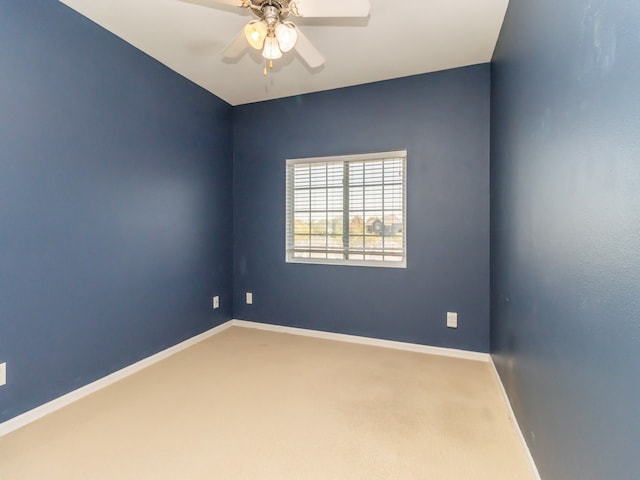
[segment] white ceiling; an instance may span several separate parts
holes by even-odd
[[[210,0],[59,0],[66,4],[177,72],[233,105],[242,104],[476,64],[490,61],[506,11],[508,0],[371,0],[371,17],[364,19],[293,19],[326,58],[325,66],[310,70],[293,51],[274,63],[274,69],[264,78],[260,52],[251,50],[236,61],[223,60],[220,52],[252,17],[248,10],[216,4]]]

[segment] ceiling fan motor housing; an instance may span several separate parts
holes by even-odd
[[[289,0],[250,0],[249,5],[255,14],[262,19],[270,26],[274,25],[277,21],[286,19],[292,12],[290,7],[291,1]]]

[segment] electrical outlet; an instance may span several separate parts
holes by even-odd
[[[458,328],[458,323],[457,312],[447,312],[447,327],[450,328]]]
[[[252,304],[253,302],[253,297],[252,292],[246,292],[246,303],[248,304]]]
[[[219,308],[219,296],[214,296],[213,299],[213,309],[215,309]]]
[[[0,363],[0,386],[2,386],[6,384],[6,363],[2,363],[1,365]]]

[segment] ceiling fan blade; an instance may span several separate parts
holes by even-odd
[[[370,5],[369,0],[295,0],[293,11],[302,17],[365,17],[369,16],[370,10]]]
[[[297,43],[296,41],[295,49],[300,56],[310,68],[317,68],[324,64],[325,60],[323,56],[313,45],[300,29],[296,27],[297,33]]]
[[[210,3],[216,3],[221,4],[238,7],[242,7],[244,3],[243,0],[206,0]]]
[[[222,52],[223,57],[231,59],[235,59],[239,57],[246,51],[249,46],[245,36],[244,30],[241,30],[225,48]]]

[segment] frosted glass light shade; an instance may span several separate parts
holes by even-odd
[[[265,40],[264,47],[262,54],[264,58],[271,60],[277,59],[282,57],[282,52],[279,47],[276,37],[272,36],[268,36]]]
[[[267,27],[265,23],[261,21],[253,21],[245,26],[244,31],[248,42],[253,48],[258,50],[262,49],[265,39],[267,36]]]
[[[294,25],[290,23],[278,23],[275,29],[275,34],[278,41],[280,50],[283,52],[287,52],[291,50],[295,45],[297,40],[297,33],[296,29]]]

